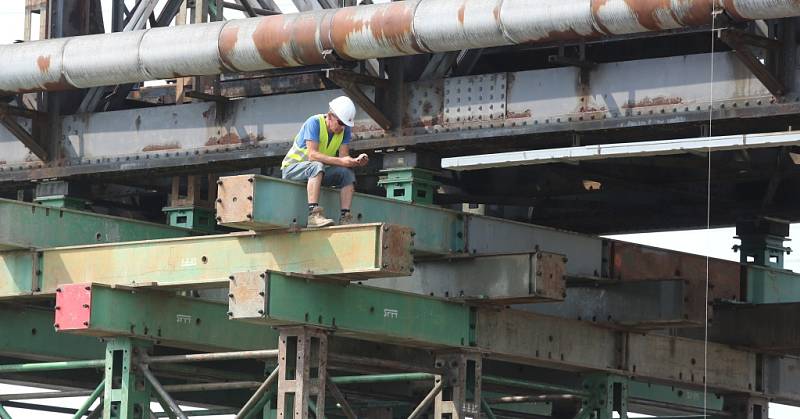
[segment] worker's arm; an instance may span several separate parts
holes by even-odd
[[[329,165],[345,167],[355,167],[359,165],[358,161],[347,154],[343,154],[340,146],[339,157],[328,156],[319,151],[319,143],[312,140],[306,140],[306,145],[308,152],[308,157],[310,161],[318,161],[324,164]],[[342,147],[350,148],[343,145]],[[349,154],[349,150],[346,150]]]
[[[355,158],[356,162],[356,166],[365,166],[368,162],[368,158],[367,154],[362,153],[357,157]],[[341,158],[345,157],[349,157],[350,153],[349,146],[348,144],[342,144],[339,149],[339,157]]]

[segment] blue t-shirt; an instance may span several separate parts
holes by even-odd
[[[319,136],[320,124],[319,115],[313,115],[307,119],[301,128],[296,140],[297,146],[303,148],[305,147],[306,140],[311,140],[317,143],[320,141]],[[344,130],[342,144],[349,144],[351,137],[351,128],[345,125]],[[334,134],[328,129],[329,140],[333,138]]]

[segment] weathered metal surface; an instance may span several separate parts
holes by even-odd
[[[682,279],[689,282],[690,294],[696,296],[705,295],[706,277],[708,271],[709,300],[727,300],[738,301],[742,299],[740,287],[740,263],[712,258],[708,259],[708,269],[706,256],[684,253],[618,241],[608,240],[608,253],[610,264],[608,276],[613,279],[623,281],[670,279]],[[694,302],[700,305],[704,304],[701,299]]]
[[[743,298],[747,303],[758,304],[789,303],[800,302],[800,274],[787,270],[763,267],[752,265],[746,265],[741,269],[744,269]]]
[[[63,284],[93,282],[110,285],[193,287],[208,287],[227,284],[231,270],[271,270],[349,280],[386,276],[406,276],[410,274],[411,237],[409,231],[402,227],[384,224],[362,224],[293,232],[278,231],[257,235],[251,232],[168,240],[159,240],[108,245],[56,248],[43,251],[41,255],[41,292],[47,294],[53,293]],[[396,236],[385,233],[397,232]]]
[[[702,387],[704,375],[704,343],[700,340],[691,340],[660,335],[618,332],[591,325],[586,322],[562,319],[511,310],[497,311],[479,309],[477,313],[477,347],[487,351],[487,357],[555,368],[601,370],[634,377],[643,380],[653,380],[695,388]],[[757,357],[755,353],[738,350],[719,344],[711,343],[708,347],[708,387],[713,391],[722,390],[738,392],[753,392],[756,386]],[[781,372],[795,375],[799,372],[785,370]]]
[[[692,295],[690,285],[683,280],[615,281],[602,281],[572,286],[567,289],[564,301],[550,304],[522,306],[517,308],[543,314],[639,330],[654,329],[669,327],[702,327],[705,321],[705,306],[702,302],[704,295]]]
[[[409,95],[399,136],[388,135],[363,112],[358,113],[353,148],[364,149],[417,144],[436,144],[479,138],[486,143],[495,139],[512,137],[521,140],[533,134],[618,128],[634,129],[644,126],[706,121],[708,117],[708,72],[709,54],[694,55],[602,64],[592,71],[588,86],[579,90],[579,72],[572,67],[510,73],[506,74],[505,98],[498,101],[507,111],[491,117],[487,108],[466,110],[473,120],[456,117],[444,122],[444,81],[410,83]],[[197,103],[171,107],[168,112],[161,108],[139,109],[62,117],[62,136],[52,139],[63,145],[64,156],[46,164],[39,162],[10,134],[0,127],[0,144],[5,144],[0,155],[0,180],[61,177],[71,174],[182,166],[211,162],[240,161],[247,158],[282,157],[303,121],[296,109],[325,112],[324,104],[342,91],[332,90],[243,99],[227,103],[224,113],[213,103]],[[718,123],[738,118],[793,114],[799,111],[795,96],[788,96],[785,102],[773,103],[772,96],[731,53],[719,53],[714,56],[714,121]],[[477,78],[450,78],[448,83],[461,86],[464,98],[487,86]],[[368,95],[373,96],[372,88],[364,88]],[[115,135],[121,131],[128,132],[126,136]],[[483,77],[502,77],[502,73]]]
[[[557,301],[563,300],[566,284],[564,279],[565,269],[565,258],[561,255],[546,252],[457,258],[444,260],[417,261],[410,279],[381,278],[369,280],[366,285],[445,298],[470,301],[474,303],[518,304],[532,302]]]
[[[296,325],[308,325],[331,329],[335,335],[387,342],[414,344],[426,347],[458,347],[471,345],[471,316],[469,307],[429,297],[351,284],[340,284],[295,278],[273,272],[233,272],[231,283],[237,283],[231,289],[232,295],[229,306],[234,319],[277,326]]]
[[[796,322],[800,315],[800,303],[792,303],[745,305],[723,305],[715,308],[715,317],[713,325],[710,329],[710,337],[713,341],[751,348],[761,351],[767,351],[777,353],[800,353],[800,325]]]
[[[244,71],[325,63],[323,51],[330,50],[345,59],[365,59],[549,41],[570,40],[655,31],[708,24],[712,21],[712,7],[724,11],[735,20],[770,19],[800,15],[800,6],[794,0],[732,0],[715,4],[715,0],[697,0],[673,3],[660,1],[634,2],[626,0],[491,0],[420,0],[312,11],[288,15],[278,15],[221,23],[183,25],[178,28],[155,29],[31,42],[0,47],[0,60],[13,64],[10,71],[0,76],[0,91],[15,92],[100,86],[143,81],[155,78],[218,74],[227,70]],[[177,37],[178,47],[166,51],[162,45],[175,42]]]
[[[84,284],[65,284],[56,295],[55,329],[60,332],[79,335],[102,337],[128,337],[156,342],[161,345],[204,351],[269,349],[277,347],[277,333],[270,329],[228,320],[226,304],[179,296],[156,291],[122,289],[86,283]]]
[[[55,208],[13,200],[0,199],[0,250],[19,248],[39,248],[86,244],[106,243],[190,236],[195,233],[190,230],[128,219],[62,208]]]

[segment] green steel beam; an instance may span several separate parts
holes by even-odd
[[[344,226],[294,232],[276,231],[259,234],[250,232],[172,239],[47,249],[37,252],[7,252],[5,258],[0,254],[0,297],[11,297],[33,293],[52,294],[63,284],[92,282],[113,285],[151,285],[195,288],[199,287],[224,286],[232,270],[265,269],[351,280],[388,276],[408,276],[412,269],[411,247],[413,242],[410,230],[404,227],[377,223]]]
[[[2,321],[0,328],[0,355],[9,357],[42,361],[51,361],[85,359],[98,359],[103,357],[105,345],[97,339],[92,337],[68,335],[56,333],[53,326],[54,320],[54,314],[53,310],[15,306],[3,304],[0,308],[0,317]]]
[[[649,406],[662,407],[658,405],[678,406],[690,410],[694,410],[706,408],[711,414],[722,411],[724,406],[724,399],[722,395],[711,392],[706,393],[706,403],[703,402],[703,391],[664,385],[628,380],[628,388],[629,404],[639,406]],[[629,410],[637,410],[635,409],[629,408]]]
[[[763,304],[786,303],[800,302],[800,274],[788,270],[750,265],[746,265],[746,302],[754,304]]]
[[[230,284],[231,297],[229,306],[232,318],[275,326],[304,324],[333,329],[337,335],[398,343],[415,343],[419,345],[437,347],[445,346],[456,347],[469,346],[472,341],[472,312],[469,306],[424,296],[352,284],[330,282],[298,278],[272,272],[244,272],[232,274]]]
[[[0,239],[0,250],[38,248],[143,240],[191,236],[193,232],[186,229],[75,210],[40,205],[5,199],[0,199]]]
[[[298,224],[304,225],[307,212],[306,188],[301,184],[263,176],[243,175],[222,178],[218,181],[217,218],[218,223],[229,227],[258,230],[279,229]],[[356,194],[353,201],[353,215],[357,222],[381,222],[388,219],[393,223],[412,227],[415,232],[415,250],[419,252],[432,253],[455,253],[466,248],[462,213],[444,210],[432,206],[416,205],[395,200],[362,194]],[[320,204],[331,212],[339,208],[338,192],[325,187],[320,198]]]
[[[136,290],[116,288],[100,285],[71,284],[63,286],[56,295],[56,309],[55,323],[58,330],[72,334],[102,337],[118,337],[122,336],[151,341],[161,345],[204,351],[269,349],[277,347],[278,334],[273,330],[250,324],[228,320],[227,304],[193,298],[177,296],[168,292],[140,289]]]

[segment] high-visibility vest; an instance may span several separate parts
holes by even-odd
[[[344,135],[344,130],[334,135],[330,142],[324,114],[317,115],[319,123],[319,151],[324,154],[330,156],[335,157],[343,141]],[[298,133],[294,140],[291,148],[283,160],[281,168],[283,169],[293,164],[308,160],[308,150],[304,142],[302,148],[296,144],[300,139],[300,133]]]

